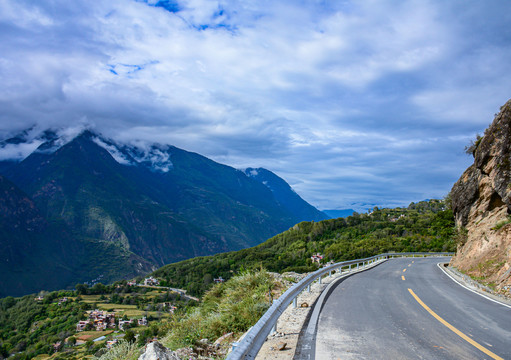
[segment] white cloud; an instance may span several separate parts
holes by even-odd
[[[132,165],[131,161],[114,145],[105,143],[103,140],[97,137],[94,137],[93,140],[96,144],[108,151],[113,158],[119,163],[125,165]]]
[[[16,144],[7,144],[1,147],[0,148],[0,161],[9,160],[21,161],[29,155],[41,145],[42,141],[35,140],[28,143]]]
[[[398,189],[421,178],[420,186],[434,193],[448,189],[456,173],[461,173],[465,165],[456,152],[476,132],[482,132],[511,90],[505,75],[511,71],[511,47],[502,29],[507,29],[511,5],[503,2],[486,7],[462,2],[422,1],[315,2],[299,1],[219,1],[201,0],[177,1],[179,12],[166,11],[153,0],[145,1],[12,1],[0,0],[0,20],[5,36],[0,44],[0,133],[8,134],[36,123],[40,126],[60,127],[79,124],[85,120],[107,136],[128,143],[138,139],[149,142],[170,143],[237,167],[268,167],[296,185],[296,190],[308,200],[322,206],[364,196],[371,184],[375,190],[368,195],[390,203],[396,198],[414,200],[423,193],[410,191],[402,196]],[[429,187],[427,181],[435,182],[434,161],[450,164],[442,184]],[[409,164],[421,164],[422,170]]]

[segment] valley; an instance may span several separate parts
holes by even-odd
[[[71,288],[77,283],[101,276],[104,283],[146,274],[166,264],[193,257],[241,249],[255,245],[303,220],[322,220],[328,217],[301,199],[284,180],[265,169],[251,169],[247,173],[212,161],[200,155],[166,145],[153,144],[145,148],[117,144],[88,130],[68,139],[53,131],[31,134],[28,130],[0,143],[0,149],[29,142],[40,144],[32,153],[20,161],[2,161],[0,183],[4,190],[0,194],[0,224],[5,236],[0,237],[0,252],[6,255],[0,259],[0,269],[5,275],[0,281],[0,296],[25,294],[45,289]]]
[[[0,299],[0,360],[274,360],[405,359],[510,358],[511,242],[511,83],[505,74],[511,74],[511,1],[415,1],[99,0],[0,0]]]
[[[137,277],[131,281],[125,280],[108,285],[97,283],[93,285],[77,284],[74,291],[53,292],[44,296],[41,304],[35,300],[36,295],[28,295],[22,298],[5,297],[0,314],[0,322],[5,324],[0,336],[5,352],[20,352],[12,359],[29,359],[37,355],[42,359],[51,358],[78,358],[103,353],[108,341],[130,337],[125,330],[119,330],[119,321],[145,317],[149,322],[148,327],[138,327],[134,329],[139,347],[149,336],[156,336],[166,345],[174,349],[197,348],[200,340],[206,338],[211,342],[228,333],[233,333],[222,347],[226,352],[230,343],[254,324],[269,306],[269,288],[274,299],[300,278],[295,272],[305,273],[316,270],[320,266],[335,261],[365,257],[383,252],[422,251],[452,251],[455,247],[452,237],[454,229],[454,217],[441,200],[412,203],[408,208],[376,209],[369,213],[318,222],[303,222],[255,247],[207,257],[199,257],[168,265],[154,272],[150,278]],[[80,332],[76,332],[77,323],[88,319],[87,311],[96,310],[115,314],[116,326],[99,331],[112,331],[99,341],[68,343],[69,337],[80,338]],[[17,315],[22,307],[26,307],[24,328],[17,326]],[[44,320],[53,326],[41,326],[37,336],[28,331]],[[101,338],[105,334],[94,331],[86,336]],[[50,345],[59,342],[64,346],[56,352]],[[55,321],[52,315],[56,310],[64,324]],[[187,292],[166,291],[164,287],[182,289]],[[200,296],[200,303],[190,300],[190,296]],[[69,300],[58,306],[58,300],[65,297]],[[26,343],[22,351],[16,345]],[[135,285],[148,282],[150,287]],[[215,279],[226,279],[216,283]],[[31,341],[23,340],[27,335]]]

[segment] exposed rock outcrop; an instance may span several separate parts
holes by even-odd
[[[168,349],[157,341],[154,341],[147,345],[145,352],[137,359],[139,360],[180,360],[176,353]]]
[[[511,100],[504,105],[482,138],[477,140],[473,147],[474,164],[469,167],[455,184],[451,191],[452,206],[456,219],[456,223],[460,230],[458,238],[458,250],[456,256],[452,259],[451,264],[473,276],[484,278],[485,282],[495,284],[498,291],[508,291],[511,284],[511,168]]]

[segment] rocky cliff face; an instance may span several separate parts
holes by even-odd
[[[451,193],[452,206],[459,229],[458,236],[459,243],[457,255],[452,259],[451,264],[473,276],[484,278],[486,282],[496,285],[496,289],[507,292],[511,287],[511,205],[511,99],[503,107],[481,139],[473,145],[474,164],[467,169],[453,187]]]

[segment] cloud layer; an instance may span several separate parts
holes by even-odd
[[[482,133],[500,107],[511,95],[511,84],[506,75],[511,72],[510,4],[505,1],[482,3],[459,1],[413,1],[398,3],[391,1],[283,1],[147,0],[71,1],[59,0],[24,1],[0,0],[0,133],[2,137],[34,125],[39,128],[90,126],[121,142],[141,140],[172,144],[236,167],[266,167],[283,177],[308,201],[322,209],[354,207],[363,208],[365,203],[391,207],[428,198],[444,196],[472,159],[463,154],[463,148],[477,132]]]

